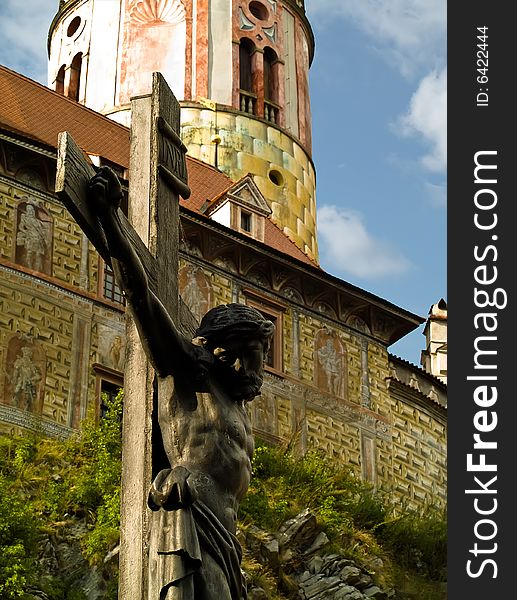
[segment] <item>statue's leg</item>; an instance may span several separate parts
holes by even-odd
[[[181,579],[176,585],[172,585],[162,590],[160,594],[160,600],[197,600],[198,597],[196,593],[195,595],[193,574]]]
[[[226,577],[222,569],[213,557],[205,552],[203,552],[202,565],[194,574],[195,600],[240,600],[240,598],[232,598],[230,588]]]

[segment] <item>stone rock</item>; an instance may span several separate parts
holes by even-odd
[[[364,600],[365,597],[355,588],[351,586],[347,586],[340,589],[339,595],[335,597],[338,600]]]
[[[339,576],[344,567],[349,566],[356,566],[353,562],[347,559],[340,557],[335,557],[335,555],[329,555],[325,557],[324,564],[321,570],[327,575],[334,575]]]
[[[303,554],[308,555],[312,554],[316,552],[326,545],[329,541],[328,537],[324,532],[320,532],[316,537],[308,549],[303,552]]]
[[[346,583],[350,585],[356,586],[356,585],[361,579],[361,573],[360,569],[354,566],[346,565],[342,569],[339,575],[342,580]]]
[[[359,590],[363,590],[368,587],[369,587],[373,584],[373,580],[371,576],[363,572],[362,572],[360,577],[358,581],[354,584]]]
[[[249,551],[258,558],[259,562],[273,566],[278,566],[279,562],[279,544],[277,539],[271,534],[262,530],[255,526],[250,526],[244,536],[246,546]]]
[[[324,560],[321,556],[316,554],[316,555],[311,558],[308,564],[309,571],[313,574],[317,574],[321,571]]]
[[[280,562],[284,563],[289,561],[292,560],[295,555],[295,551],[289,548],[287,548],[280,553],[279,558]]]
[[[311,513],[309,509],[306,509],[297,516],[287,521],[280,527],[278,539],[280,548],[284,548],[290,546],[309,546],[316,536],[317,526],[316,517]]]
[[[263,543],[260,550],[260,554],[270,566],[274,567],[278,566],[279,562],[279,545],[278,540],[273,538],[268,540]]]
[[[265,590],[259,587],[255,587],[250,590],[247,591],[247,596],[248,600],[268,600],[269,596]]]
[[[328,598],[332,598],[334,593],[337,591],[341,584],[341,581],[336,577],[326,577],[320,574],[312,577],[300,584],[300,590],[302,593],[301,597],[307,600],[316,600]]]
[[[298,581],[300,584],[305,582],[311,579],[312,575],[310,571],[305,571],[299,576]]]
[[[378,587],[374,585],[367,588],[363,590],[363,593],[365,597],[369,599],[382,600],[387,600],[387,594],[384,592]]]

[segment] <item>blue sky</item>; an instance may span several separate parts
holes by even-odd
[[[313,154],[317,175],[318,226],[321,264],[328,272],[424,317],[433,303],[446,295],[446,0],[306,0],[306,8],[316,38],[316,52],[310,75],[313,122]],[[2,0],[0,4],[0,63],[46,85],[46,45],[48,28],[58,6],[58,0]],[[421,328],[389,349],[395,354],[418,365],[424,340]]]

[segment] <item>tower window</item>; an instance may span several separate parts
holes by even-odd
[[[75,16],[70,22],[67,29],[67,36],[70,37],[77,31],[79,27],[81,22],[81,18],[79,16]]]
[[[268,10],[266,6],[260,2],[253,0],[249,5],[249,9],[252,15],[259,20],[263,21],[268,19]]]
[[[274,169],[270,170],[268,175],[271,182],[277,186],[282,186],[283,184],[283,177],[281,173],[278,171]]]
[[[105,418],[108,411],[109,407],[113,403],[117,396],[121,388],[121,384],[115,383],[102,379],[101,382],[101,392],[99,404],[99,415],[100,419]]]
[[[252,69],[252,55],[255,49],[251,40],[245,38],[241,40],[239,48],[239,76],[240,98],[240,111],[247,112],[253,114],[255,113],[256,96],[253,92]]]
[[[65,69],[65,65],[62,65],[59,70],[56,77],[55,84],[55,91],[60,94],[64,96],[64,85]]]
[[[263,72],[264,80],[264,118],[274,123],[278,123],[279,111],[278,98],[279,94],[278,71],[278,58],[275,52],[267,46],[264,50]]]
[[[275,326],[275,332],[270,344],[270,346],[264,358],[264,362],[265,366],[278,372],[281,372],[283,368],[282,349],[283,341],[282,342],[283,314],[285,308],[275,303],[271,303],[268,299],[262,298],[250,290],[243,290],[246,297],[246,304],[256,309],[267,319],[273,322]]]
[[[110,266],[104,263],[103,276],[103,297],[113,302],[124,305],[125,301],[122,291],[118,285],[115,280],[114,273]]]
[[[81,74],[82,58],[82,52],[75,55],[72,61],[70,69],[70,81],[68,91],[68,97],[75,101],[79,101],[79,90]]]
[[[242,39],[240,44],[239,51],[240,85],[240,89],[245,91],[252,92],[252,70],[251,57],[253,50],[253,45],[251,41],[247,39]]]

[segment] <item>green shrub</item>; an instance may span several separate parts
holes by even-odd
[[[98,424],[92,417],[86,420],[80,433],[66,441],[46,438],[32,434],[24,436],[0,436],[0,599],[21,597],[34,586],[43,590],[50,589],[49,596],[56,600],[71,596],[57,579],[38,571],[39,541],[46,535],[60,530],[75,517],[85,517],[91,528],[82,541],[85,557],[92,563],[100,563],[108,551],[117,543],[119,534],[121,452],[120,428],[122,405],[122,393],[109,405],[106,417]]]
[[[8,599],[21,596],[25,587],[35,570],[37,527],[31,508],[17,493],[12,482],[0,473],[0,597]]]
[[[253,473],[249,491],[241,505],[240,515],[244,523],[251,522],[275,532],[281,523],[307,506],[317,515],[319,523],[327,532],[333,542],[344,545],[343,550],[348,554],[358,547],[365,547],[365,552],[386,550],[401,567],[413,569],[437,580],[444,578],[446,565],[446,516],[439,511],[428,509],[422,514],[400,509],[400,505],[395,506],[390,499],[389,491],[376,490],[370,485],[356,478],[353,473],[337,469],[328,463],[324,455],[316,452],[309,452],[303,457],[297,458],[288,450],[258,442],[252,465]]]

